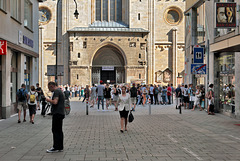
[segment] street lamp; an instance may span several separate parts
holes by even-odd
[[[58,0],[57,3],[56,18],[56,60],[55,75],[55,83],[58,83],[58,77],[57,79],[58,75],[57,70],[58,69],[57,65],[58,67],[58,61],[57,63],[58,55],[58,17],[59,3],[61,0]],[[76,7],[74,14],[74,15],[76,18],[77,19],[78,19],[78,15],[79,15],[77,8],[77,4],[76,0],[74,0]]]

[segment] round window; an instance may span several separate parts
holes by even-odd
[[[176,25],[180,23],[182,19],[182,13],[181,9],[180,9],[176,7],[172,7],[168,8],[165,12],[165,16],[164,16],[166,21],[168,21],[166,22],[172,25]]]
[[[177,23],[178,22],[180,17],[178,12],[174,10],[169,10],[167,14],[167,20],[171,23]]]

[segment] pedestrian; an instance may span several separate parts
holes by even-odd
[[[75,97],[77,97],[78,92],[78,88],[76,84],[74,88]]]
[[[91,102],[90,109],[92,106],[93,108],[96,100],[96,97],[97,93],[96,92],[96,88],[94,84],[92,84],[91,92],[89,93],[91,93],[90,96],[90,104]]]
[[[192,109],[194,104],[195,99],[193,87],[193,84],[189,84],[188,92],[189,98],[189,109]]]
[[[119,97],[117,102],[117,106],[119,104],[118,108],[119,110],[121,120],[120,121],[121,127],[120,132],[122,133],[124,132],[123,129],[125,124],[125,131],[127,131],[127,130],[128,114],[131,109],[131,101],[130,96],[127,92],[126,94],[126,86],[122,86],[122,90],[121,94],[122,93]]]
[[[39,83],[36,83],[36,88],[37,86],[36,91],[38,93],[38,97],[36,98],[38,98],[37,103],[37,109],[40,110],[40,102],[43,95],[43,90],[42,90],[40,86],[39,88]]]
[[[100,84],[99,86],[98,84],[96,91],[97,91],[98,99],[98,109],[99,111],[100,102],[101,100],[102,104],[102,110],[104,110],[104,90],[105,88],[103,84],[103,82],[101,79]]]
[[[165,86],[163,86],[162,91],[162,99],[163,105],[166,105],[167,100],[166,102],[167,93],[167,90]]]
[[[137,106],[140,104],[141,100],[141,94],[140,85],[137,89]]]
[[[213,84],[210,84],[209,87],[209,89],[207,93],[208,103],[208,115],[215,115],[214,110],[214,97]]]
[[[82,102],[83,103],[86,99],[88,101],[90,96],[90,92],[89,87],[87,84],[86,87],[84,90],[84,98]]]
[[[154,87],[154,95],[155,105],[158,104],[159,106],[158,93],[159,93],[158,88],[155,84]]]
[[[75,90],[73,85],[71,88],[72,96],[73,99],[75,95]]]
[[[180,84],[179,84],[177,89],[175,90],[176,100],[176,109],[181,108],[181,100],[182,94],[180,86]]]
[[[142,91],[143,103],[142,101],[143,107],[145,105],[147,98],[146,99],[147,95],[147,92],[148,94],[147,89],[145,84],[142,88],[142,89],[141,93]]]
[[[26,116],[27,102],[27,98],[28,92],[26,88],[26,85],[24,84],[22,84],[20,90],[19,88],[16,95],[18,114],[18,123],[21,123],[21,112],[23,109],[23,113],[24,117],[23,122],[26,122]]]
[[[189,95],[188,90],[189,92],[188,87],[186,84],[185,86],[183,94],[184,92],[183,96],[184,95],[183,101],[184,103],[184,109],[189,109]],[[187,107],[186,108],[186,106],[187,106]]]
[[[172,89],[168,83],[167,92],[168,104],[171,104],[171,101]]]
[[[117,101],[119,96],[119,89],[118,91],[117,86],[115,83],[113,90],[113,100],[115,107],[115,111],[118,111],[117,105]]]
[[[153,104],[154,90],[154,88],[152,84],[151,84],[149,89],[149,93],[151,100],[151,104]]]
[[[171,95],[172,105],[173,103],[173,95],[175,91],[174,86],[173,88],[173,84],[171,84]]]
[[[110,89],[109,84],[107,84],[105,89],[104,90],[104,97],[106,100],[106,107],[108,110],[109,105],[110,106],[111,92],[111,87]]]
[[[198,106],[199,106],[201,112],[202,110],[202,108],[200,104],[200,100],[202,95],[200,88],[200,87],[198,84],[196,87],[195,99],[194,104],[192,111],[194,111],[197,105]]]
[[[63,92],[57,86],[55,82],[49,82],[48,84],[48,88],[53,94],[52,99],[50,98],[46,98],[46,101],[51,103],[52,105],[52,124],[53,142],[53,147],[47,150],[47,154],[48,153],[62,152],[64,147],[63,146],[64,135],[63,132],[62,128],[63,124],[63,120],[65,117],[64,97]]]
[[[32,89],[28,92],[27,98],[29,110],[30,122],[30,123],[34,124],[34,118],[36,114],[36,110],[38,109],[36,109],[38,97],[38,91],[37,93],[34,86],[29,87]]]
[[[133,83],[133,87],[130,88],[131,103],[131,106],[133,103],[133,107],[132,110],[135,111],[136,106],[137,92],[138,92],[136,86],[135,88],[135,83]]]
[[[158,86],[158,92],[159,90],[158,97],[158,101],[160,104],[164,104],[162,102],[162,88],[159,84]]]

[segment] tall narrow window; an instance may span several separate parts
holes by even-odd
[[[78,58],[80,58],[80,53],[78,53]]]
[[[108,0],[103,0],[103,21],[108,21]]]
[[[139,12],[138,15],[138,20],[140,20],[140,16],[141,17]]]
[[[21,13],[20,15],[21,11],[21,3],[20,2],[22,1],[18,0],[12,0],[10,1],[11,11],[11,16],[15,19],[19,21],[21,20]]]
[[[139,74],[139,79],[141,79],[141,74]]]
[[[32,18],[33,20],[32,15],[33,15],[32,12],[32,4],[29,0],[25,0],[24,3],[24,26],[29,27],[27,28],[31,29],[33,28],[32,21],[33,21]]]
[[[113,21],[122,22],[122,0],[95,0],[96,2],[95,1],[96,10],[95,8],[96,13],[95,17],[96,21]]]
[[[101,21],[101,0],[96,0],[96,21]]]
[[[120,22],[122,21],[122,0],[117,0],[117,21]]]
[[[79,75],[77,73],[77,81],[79,79]]]
[[[139,58],[141,58],[141,53],[139,53]]]
[[[115,21],[116,20],[115,17],[115,6],[116,8],[115,4],[115,0],[110,0],[110,21]]]
[[[6,10],[6,0],[0,0],[0,9],[5,10]]]

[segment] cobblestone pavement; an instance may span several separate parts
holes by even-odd
[[[138,106],[133,114],[135,118],[134,122],[129,124],[128,128],[128,132],[120,133],[120,124],[119,113],[115,111],[113,106],[105,111],[98,111],[96,107],[89,109],[89,114],[87,117],[85,111],[86,105],[73,97],[71,104],[72,109],[70,114],[64,120],[64,152],[56,153],[52,154],[46,153],[46,149],[52,147],[51,116],[44,117],[40,116],[38,111],[34,125],[28,122],[17,124],[17,115],[0,122],[0,161],[76,161],[117,160],[141,161],[170,160],[181,161],[192,160],[240,160],[240,126],[236,126],[240,121],[228,117],[218,113],[214,116],[209,116],[206,112],[197,110],[193,111],[187,110],[183,110],[181,116],[174,105],[152,105],[152,113],[150,116],[148,106]]]

